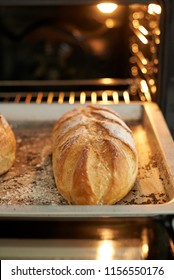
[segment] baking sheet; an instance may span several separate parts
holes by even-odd
[[[144,105],[140,104],[130,104],[110,105],[110,107],[121,115],[133,132],[134,137],[139,157],[139,170],[136,182],[133,188],[128,195],[116,204],[111,206],[76,206],[68,205],[65,199],[58,192],[54,180],[51,161],[51,134],[52,128],[56,120],[65,112],[78,105],[38,104],[8,104],[0,105],[0,111],[7,119],[10,123],[15,133],[17,141],[17,151],[16,162],[9,172],[0,177],[0,217],[44,217],[50,218],[73,217],[90,217],[103,216],[152,215],[166,214],[174,212],[174,189],[173,170],[174,150],[173,142],[160,111],[156,104],[148,104]]]

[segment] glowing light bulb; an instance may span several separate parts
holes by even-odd
[[[148,13],[151,14],[155,14],[153,13],[157,14],[161,14],[161,10],[162,10],[160,5],[154,4],[152,3],[148,5]]]
[[[114,3],[111,2],[105,3],[104,2],[99,4],[98,3],[97,8],[98,8],[100,12],[108,14],[112,13],[117,9],[118,5]]]

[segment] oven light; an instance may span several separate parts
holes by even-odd
[[[109,2],[111,3],[103,3],[105,2],[98,4],[97,7],[100,12],[105,13],[107,14],[112,13],[117,9],[118,5],[114,3]]]
[[[156,4],[151,3],[151,4],[148,5],[148,13],[151,14],[161,14],[161,6]]]

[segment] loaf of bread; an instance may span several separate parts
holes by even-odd
[[[122,119],[113,111],[104,106],[90,105],[85,107],[78,107],[63,115],[54,126],[52,135],[53,145],[53,169],[56,185],[59,191],[69,204],[82,205],[110,205],[117,202],[127,195],[133,186],[136,179],[138,167],[138,159],[133,137],[131,131]]]
[[[0,175],[1,175],[7,172],[13,164],[15,159],[16,149],[16,141],[15,136],[11,128],[5,118],[0,114]]]

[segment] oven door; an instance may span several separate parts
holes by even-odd
[[[130,218],[98,219],[78,220],[50,221],[45,222],[39,221],[1,221],[0,246],[0,259],[32,259],[82,260],[147,260],[174,259],[174,230],[172,223],[172,217],[162,218]]]

